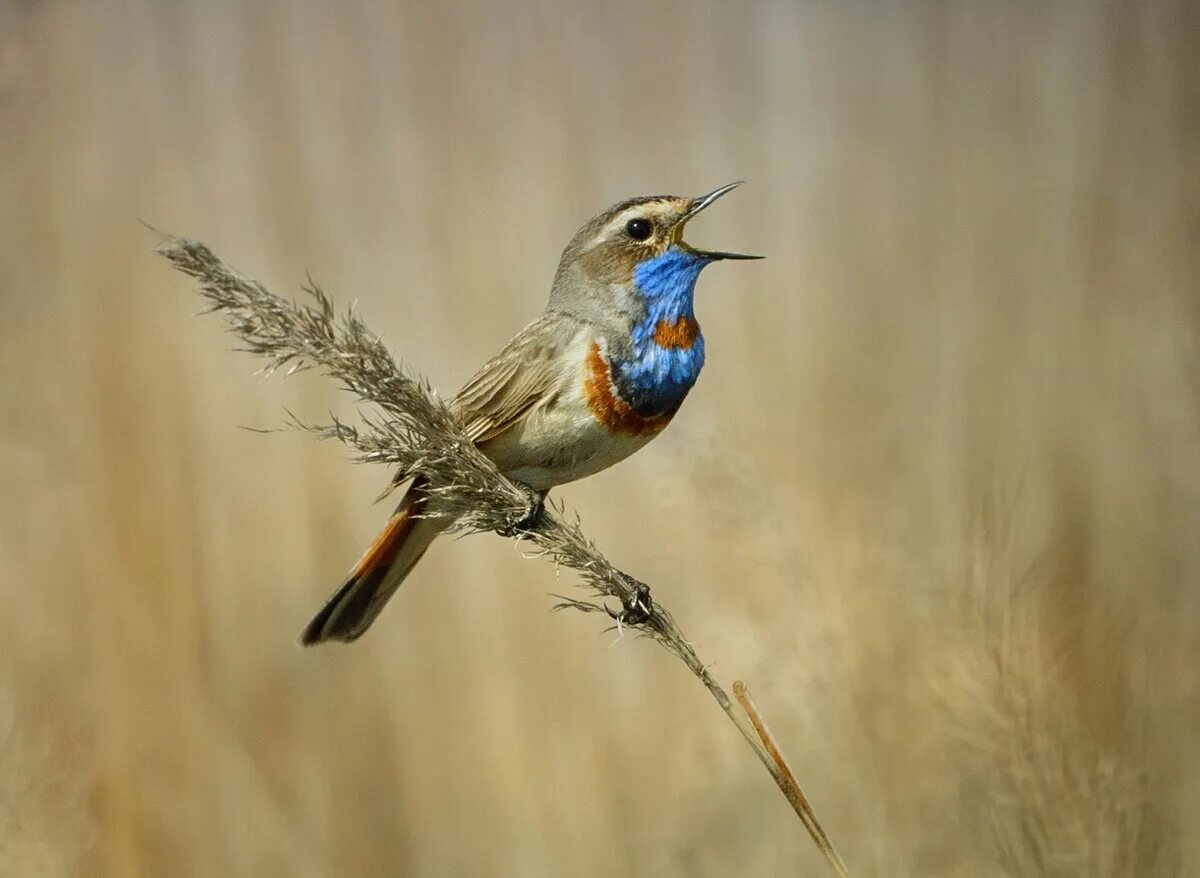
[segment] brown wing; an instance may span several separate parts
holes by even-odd
[[[578,329],[574,323],[560,315],[547,313],[528,325],[474,375],[450,402],[450,406],[461,418],[468,436],[479,444],[502,433],[538,406],[552,399],[561,386],[567,368],[562,357]]]

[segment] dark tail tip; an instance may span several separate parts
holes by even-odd
[[[325,632],[325,628],[331,611],[328,606],[320,611],[305,627],[299,638],[299,644],[304,647],[314,646],[324,642],[328,639]]]
[[[358,577],[351,577],[337,590],[303,630],[299,640],[302,646],[312,646],[329,641],[351,642],[359,638],[365,631],[373,618],[367,611],[387,568],[375,568]]]
[[[401,555],[418,522],[417,514],[425,503],[424,480],[419,476],[412,484],[386,526],[367,550],[346,579],[304,629],[300,637],[300,645],[310,646],[331,640],[351,642],[359,638],[370,626],[406,574],[420,558],[437,530]]]

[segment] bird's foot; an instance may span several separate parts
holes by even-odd
[[[622,609],[619,614],[609,609],[609,615],[620,624],[639,625],[649,621],[653,613],[653,602],[651,598],[649,585],[633,579],[634,587],[632,593],[622,600]]]
[[[538,491],[520,482],[515,483],[526,494],[527,508],[520,514],[513,516],[509,524],[497,531],[500,536],[508,538],[524,537],[537,528],[542,519],[545,507],[544,503],[547,491]]]

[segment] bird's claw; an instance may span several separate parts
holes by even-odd
[[[639,625],[648,621],[653,613],[653,602],[651,598],[649,585],[636,580],[632,594],[622,600],[622,608],[619,613],[609,609],[607,614],[620,624]]]
[[[518,483],[527,495],[527,507],[522,514],[513,518],[509,524],[497,531],[500,536],[508,538],[514,538],[524,536],[537,528],[542,520],[545,507],[544,503],[546,492],[540,492]]]

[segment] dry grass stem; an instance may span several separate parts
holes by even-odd
[[[351,309],[338,318],[331,300],[311,280],[307,288],[316,304],[306,306],[280,297],[223,263],[204,243],[165,235],[156,250],[179,270],[197,280],[209,311],[221,313],[229,330],[245,344],[245,349],[268,360],[267,372],[286,367],[289,373],[313,367],[323,370],[362,401],[378,406],[383,415],[364,416],[359,428],[332,418],[329,424],[311,424],[292,417],[291,426],[346,445],[358,461],[393,465],[399,470],[399,481],[418,473],[427,478],[452,529],[459,532],[508,532],[528,515],[530,500],[523,490],[505,478],[461,431],[458,422],[425,380],[402,371],[379,339]],[[654,640],[682,660],[708,690],[759,757],[838,875],[847,873],[751,702],[743,701],[751,722],[733,705],[727,693],[707,669],[667,609],[650,597],[649,586],[612,565],[582,530],[578,519],[560,506],[548,508],[536,527],[522,533],[546,559],[578,571],[588,598],[563,598],[555,607],[605,614],[622,626]],[[617,600],[620,611],[605,605],[605,599]]]
[[[752,698],[745,683],[739,680],[733,684],[734,695],[745,711],[769,756],[768,768],[824,856],[837,875],[845,878],[848,874],[846,867],[812,808],[787,760]]]

